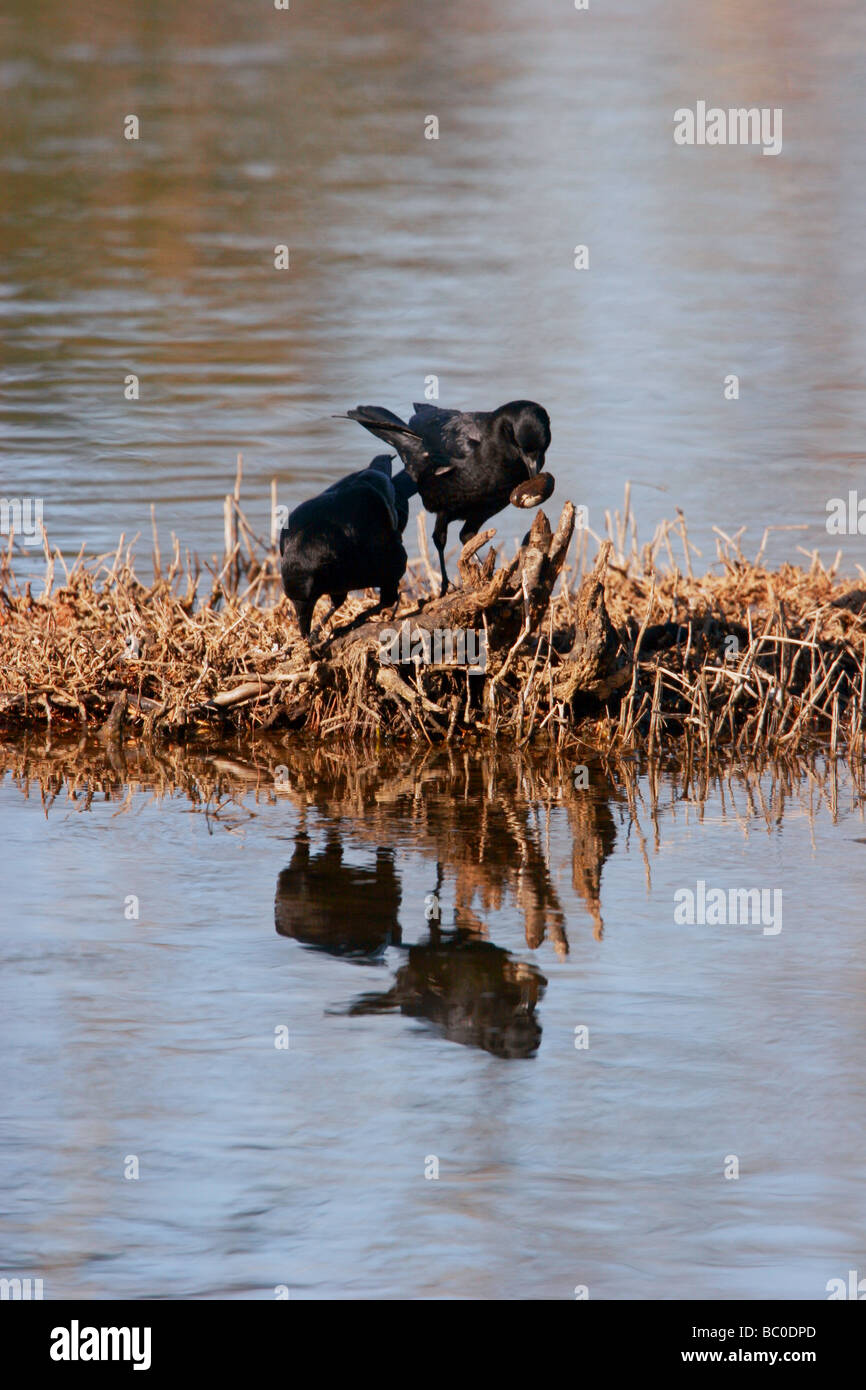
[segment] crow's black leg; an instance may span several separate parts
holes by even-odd
[[[389,623],[394,620],[399,601],[399,593],[398,586],[395,582],[394,586],[384,586],[380,588],[380,596],[379,609],[383,614],[385,621]]]
[[[331,602],[331,606],[316,627],[314,640],[319,641],[322,630],[332,617],[345,602],[348,596],[347,593],[333,594],[329,595]]]
[[[433,532],[433,540],[439,557],[442,580],[440,592],[440,597],[446,593],[449,585],[445,564],[445,545],[447,537],[448,521],[443,513],[439,513],[437,517]]]
[[[392,607],[396,608],[399,596],[397,585],[390,587],[386,586],[380,586],[380,596],[378,602],[369,608],[364,610],[363,615],[358,615],[365,620]]]
[[[332,637],[337,635],[341,637],[362,625],[369,619],[391,606],[396,608],[398,601],[398,589],[396,585],[391,588],[380,588],[380,597],[378,601],[358,614],[352,621],[332,633]]]
[[[313,613],[315,608],[315,599],[311,600],[293,600],[301,636],[304,639],[308,639],[310,634]]]

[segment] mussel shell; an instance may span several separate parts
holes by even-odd
[[[516,507],[525,509],[534,507],[545,501],[552,495],[555,485],[555,479],[550,473],[542,472],[537,475],[517,485],[510,494],[510,503]]]

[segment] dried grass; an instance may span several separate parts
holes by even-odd
[[[863,763],[847,767],[829,755],[737,758],[714,749],[710,765],[682,761],[675,750],[652,758],[586,756],[588,779],[576,778],[574,754],[543,741],[524,751],[489,742],[478,755],[454,746],[386,746],[374,751],[355,741],[310,744],[291,735],[262,734],[250,740],[218,741],[212,734],[189,747],[166,741],[101,742],[93,737],[49,737],[36,728],[0,744],[0,778],[9,778],[25,797],[39,798],[46,814],[88,813],[108,803],[116,816],[140,809],[143,794],[156,802],[181,796],[214,834],[243,835],[251,819],[266,805],[290,805],[295,837],[328,825],[354,845],[382,846],[393,842],[395,831],[435,867],[436,892],[445,887],[454,902],[454,925],[484,935],[489,917],[510,894],[523,916],[527,944],[535,950],[546,937],[560,956],[569,951],[567,881],[583,906],[597,939],[603,934],[602,872],[620,836],[634,841],[643,862],[648,892],[652,886],[652,863],[670,832],[670,822],[723,816],[737,823],[745,838],[756,829],[774,834],[783,819],[800,818],[813,828],[818,817],[863,816],[866,793]],[[569,834],[558,838],[570,861],[565,876],[557,871],[551,852],[551,828],[556,810],[565,811]]]
[[[38,595],[16,583],[14,536],[0,559],[0,725],[9,730],[35,724],[100,730],[106,740],[123,736],[187,740],[206,731],[289,729],[317,738],[410,739],[432,743],[501,736],[520,746],[544,738],[559,746],[608,754],[676,747],[689,768],[709,761],[715,748],[789,756],[813,747],[862,759],[866,660],[866,590],[811,554],[808,565],[765,569],[766,533],[754,561],[745,556],[738,537],[717,534],[715,562],[697,575],[684,516],[662,525],[641,549],[627,488],[624,509],[610,517],[592,571],[587,567],[588,532],[573,529],[574,511],[567,503],[554,534],[538,511],[527,546],[509,564],[492,550],[480,565],[470,541],[459,561],[462,589],[438,601],[428,553],[410,564],[394,619],[362,622],[369,599],[351,598],[317,651],[300,641],[292,609],[282,595],[274,544],[256,535],[240,507],[240,473],[225,501],[223,558],[204,567],[175,541],[169,565],[164,567],[154,529],[153,582],[139,579],[131,547],[122,538],[114,553],[67,564],[44,540],[45,580]],[[485,674],[443,664],[381,665],[376,636],[383,626],[397,627],[404,618],[424,627],[482,625],[489,641]]]

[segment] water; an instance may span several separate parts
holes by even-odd
[[[574,1297],[747,1297],[824,1298],[827,1280],[864,1271],[863,895],[866,861],[859,776],[819,765],[778,780],[734,767],[704,788],[675,769],[592,766],[589,788],[575,789],[571,765],[500,754],[310,751],[263,743],[181,753],[43,742],[0,745],[2,1093],[0,1274],[43,1277],[46,1297],[300,1297]],[[837,550],[825,527],[827,500],[863,486],[865,340],[861,309],[865,237],[863,103],[866,12],[847,2],[627,0],[578,13],[570,4],[406,4],[399,0],[326,0],[280,12],[243,2],[77,6],[6,0],[0,29],[0,497],[41,497],[49,538],[67,554],[105,551],[156,521],[206,557],[222,549],[222,500],[243,452],[245,510],[264,535],[273,476],[288,506],[369,459],[379,446],[333,414],[364,401],[406,412],[435,374],[441,403],[476,408],[527,395],[550,409],[555,496],[585,504],[596,533],[631,479],[642,539],[679,504],[708,563],[717,525],[755,552],[768,525],[770,562]],[[673,111],[697,103],[784,109],[784,152],[675,147]],[[674,894],[698,884],[783,891],[783,927],[677,925]],[[844,564],[866,564],[863,536],[843,537]],[[496,519],[506,539],[522,535],[526,517],[511,511]],[[590,270],[573,269],[575,245],[590,246]],[[290,246],[290,271],[272,268],[278,243]],[[740,400],[722,398],[727,374],[740,375]],[[121,138],[129,113],[142,122],[137,143]],[[140,401],[123,398],[127,374],[140,377]],[[439,116],[440,140],[423,139],[427,115]]]
[[[149,534],[152,503],[166,544],[170,530],[205,556],[222,548],[222,500],[243,452],[250,517],[265,532],[272,476],[288,506],[369,459],[378,445],[333,414],[370,400],[405,412],[436,374],[442,403],[482,409],[518,395],[539,398],[552,414],[555,499],[582,502],[597,533],[631,478],[643,537],[680,505],[707,560],[715,557],[713,528],[748,528],[745,544],[754,555],[766,525],[803,527],[770,535],[769,558],[799,558],[798,544],[832,557],[839,541],[825,532],[826,501],[863,485],[865,340],[860,304],[866,232],[863,103],[866,12],[844,0],[805,4],[631,0],[583,13],[563,4],[406,5],[400,0],[326,0],[280,12],[243,3],[129,6],[107,0],[96,8],[9,0],[0,19],[1,477],[3,496],[41,495],[49,537],[68,554],[114,548],[119,532]],[[698,101],[784,109],[784,151],[773,159],[744,148],[686,149],[673,145],[673,110]],[[864,538],[842,538],[849,564],[866,562]],[[524,520],[514,511],[497,519],[505,537],[521,536]],[[285,242],[292,252],[289,272],[273,269],[273,247]],[[740,375],[740,401],[723,400],[723,378]],[[575,244],[590,246],[590,271],[573,269]],[[140,375],[141,400],[124,400],[126,374]],[[128,113],[142,122],[138,143],[121,138]],[[424,140],[426,115],[439,116],[440,140]]]
[[[282,1285],[295,1297],[567,1298],[585,1284],[592,1298],[824,1298],[827,1280],[864,1268],[863,895],[866,877],[862,799],[845,771],[818,765],[796,777],[731,769],[705,787],[667,770],[590,766],[590,787],[575,787],[570,763],[546,756],[288,750],[279,744],[151,755],[36,743],[3,747],[0,830],[6,863],[0,981],[3,1056],[3,1272],[44,1277],[46,1297],[270,1297]],[[782,927],[677,925],[674,894],[702,878],[711,886],[783,888]],[[427,920],[436,893],[442,921]],[[135,1155],[139,1179],[123,1176]],[[735,1156],[740,1177],[723,1176]]]

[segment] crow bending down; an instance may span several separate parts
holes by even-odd
[[[464,520],[459,539],[464,543],[479,531],[487,520],[508,504],[511,491],[518,484],[534,476],[543,468],[551,437],[549,416],[542,406],[530,401],[517,399],[491,412],[464,412],[415,403],[415,411],[408,424],[382,406],[359,406],[347,414],[397,451],[419,490],[424,508],[437,514],[433,535],[440,561],[443,595],[448,587],[444,553],[449,522]]]
[[[294,509],[280,535],[281,571],[284,592],[294,604],[302,637],[308,639],[317,598],[328,593],[332,604],[329,616],[344,603],[350,590],[378,587],[381,601],[369,612],[376,612],[397,602],[399,582],[405,572],[408,558],[401,539],[408,519],[408,499],[418,490],[405,469],[391,479],[392,456],[376,456],[367,468],[349,475]]]

